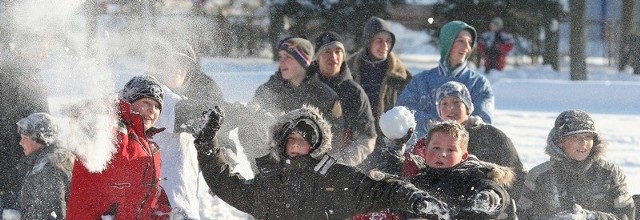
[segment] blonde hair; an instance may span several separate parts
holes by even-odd
[[[434,133],[438,132],[442,132],[450,135],[457,139],[459,146],[463,152],[467,152],[469,139],[469,135],[465,128],[461,124],[454,120],[449,120],[440,122],[433,125],[428,132],[426,139],[426,143],[429,143]]]

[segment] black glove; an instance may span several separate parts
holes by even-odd
[[[451,219],[453,216],[450,215],[450,210],[449,206],[445,203],[425,193],[422,193],[413,198],[417,199],[412,206],[413,212],[414,212],[422,217],[436,217],[439,219]]]
[[[466,204],[461,207],[459,211],[469,214],[474,214],[480,216],[498,216],[502,199],[494,190],[484,190],[477,193],[474,197],[469,199]]]
[[[396,139],[390,139],[386,137],[384,138],[387,150],[393,153],[398,153],[402,154],[404,150],[406,142],[412,137],[415,132],[415,128],[409,128],[407,132],[403,137]]]
[[[224,118],[224,112],[217,106],[215,106],[214,109],[210,109],[202,113],[204,123],[201,128],[196,129],[195,136],[194,134],[195,140],[194,142],[198,150],[208,150],[204,148],[213,144],[217,131],[219,130],[223,122]]]

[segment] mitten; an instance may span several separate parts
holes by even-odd
[[[596,212],[584,209],[579,205],[578,204],[574,204],[572,208],[572,210],[563,211],[555,214],[555,215],[550,218],[553,220],[596,220],[598,216]]]
[[[206,149],[212,147],[217,131],[219,130],[223,122],[224,118],[224,112],[217,105],[214,109],[210,109],[202,114],[203,118],[204,124],[200,127],[196,129],[194,142],[198,151],[213,150],[211,149]]]
[[[408,129],[406,134],[402,137],[397,139],[389,139],[388,137],[384,137],[386,148],[387,151],[398,154],[402,154],[402,152],[404,152],[405,145],[409,139],[414,135],[415,129],[411,127],[411,128]]]
[[[487,213],[495,211],[499,206],[501,202],[502,202],[500,197],[495,191],[491,190],[484,190],[475,195],[471,203],[470,209],[476,211]]]

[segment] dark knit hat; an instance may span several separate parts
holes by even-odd
[[[311,145],[311,149],[313,150],[317,148],[319,146],[320,142],[320,135],[318,126],[312,121],[308,119],[303,118],[295,122],[294,123],[290,130],[290,133],[297,133],[304,137],[305,140]]]
[[[163,101],[164,94],[161,85],[157,79],[152,76],[148,75],[142,75],[133,77],[130,81],[125,84],[124,89],[120,91],[121,98],[130,103],[132,103],[142,98],[149,98],[156,101],[160,104],[160,109],[162,109]]]
[[[344,46],[342,42],[343,42],[343,38],[337,33],[332,31],[327,31],[322,33],[314,40],[315,46],[315,53],[314,60],[317,60],[319,54],[326,49],[337,47],[341,48],[345,53],[345,59],[346,57],[346,51]]]
[[[553,137],[553,142],[558,143],[563,138],[570,135],[582,133],[588,133],[597,134],[594,121],[592,119],[586,112],[578,110],[568,110],[563,112],[556,118],[554,127],[555,133]]]
[[[306,68],[310,65],[313,60],[314,53],[314,49],[310,41],[303,38],[287,38],[282,40],[279,46],[279,50],[284,50],[294,57],[300,64],[302,66]]]
[[[53,144],[58,139],[58,133],[59,129],[52,116],[46,113],[34,113],[21,119],[16,123],[18,128],[18,133],[22,134],[27,136],[38,143],[42,144],[46,146]]]
[[[449,96],[453,96],[458,98],[462,100],[462,102],[467,106],[469,116],[473,112],[474,108],[470,94],[469,90],[467,88],[464,84],[454,81],[450,81],[445,83],[437,89],[436,94],[436,106],[438,106],[443,98]],[[439,108],[437,108],[438,114],[440,114]]]

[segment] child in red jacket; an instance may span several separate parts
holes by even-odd
[[[117,121],[112,138],[113,144],[85,146],[87,155],[79,155],[72,172],[70,195],[67,210],[67,219],[99,219],[103,216],[109,216],[115,219],[168,219],[168,214],[171,210],[169,203],[159,183],[161,158],[158,146],[150,140],[151,136],[163,130],[152,127],[159,117],[163,101],[163,92],[157,80],[150,76],[136,76],[129,81],[121,92],[117,112]],[[102,167],[91,166],[96,163],[87,159],[88,154],[104,153],[108,155]],[[98,149],[102,146],[109,149]]]

